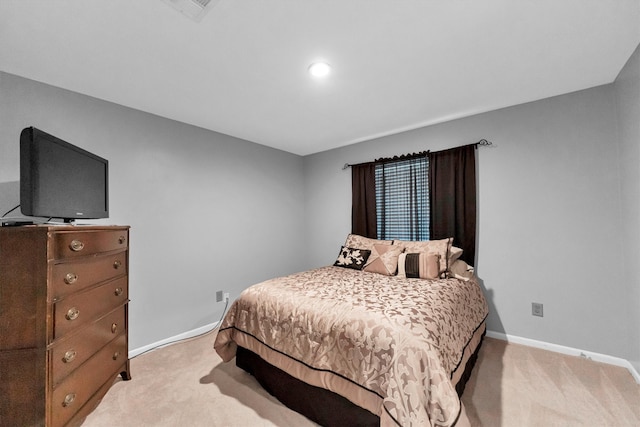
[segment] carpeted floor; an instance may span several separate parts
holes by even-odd
[[[626,369],[489,338],[485,338],[476,366],[463,395],[463,401],[472,426],[496,427],[559,426],[640,426],[640,387]],[[127,382],[118,379],[98,407],[83,423],[83,427],[144,426],[289,426],[294,427],[315,426],[309,420],[285,407],[263,390],[253,378],[235,366],[234,362],[224,364],[212,348],[216,332],[138,356],[131,361],[132,380]]]

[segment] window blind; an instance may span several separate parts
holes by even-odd
[[[383,163],[376,165],[375,174],[377,226],[377,234],[379,239],[420,240],[429,240],[429,212],[428,161],[427,156]]]

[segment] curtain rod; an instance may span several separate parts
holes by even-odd
[[[492,142],[485,139],[482,139],[477,142],[473,144],[469,144],[469,145],[482,146],[492,146],[493,144]],[[350,167],[355,166],[356,166],[368,163],[374,163],[372,162],[362,162],[364,163],[353,164],[345,163],[342,169],[343,170],[345,170]],[[405,155],[408,157],[415,155],[415,153],[411,155]],[[430,151],[424,151],[425,154],[429,152]],[[376,162],[382,159],[377,159],[379,160],[373,161]],[[453,148],[457,148],[459,147],[455,147]],[[399,157],[403,157],[405,156],[401,156]],[[418,153],[421,154],[423,153]]]

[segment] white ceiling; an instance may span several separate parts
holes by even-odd
[[[640,0],[221,0],[196,24],[160,0],[0,0],[0,70],[297,154],[304,155],[410,129],[612,82],[640,41]],[[323,81],[313,80],[306,71],[310,63],[321,58],[332,64],[333,74]]]

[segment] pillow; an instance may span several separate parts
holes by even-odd
[[[366,271],[390,276],[396,274],[399,255],[403,252],[403,248],[396,245],[380,244],[374,244],[369,258],[363,270]]]
[[[360,248],[368,250],[372,250],[374,244],[378,244],[391,245],[393,242],[393,240],[381,240],[369,238],[360,235],[354,234],[349,234],[344,244],[344,246],[352,248]]]
[[[459,259],[463,252],[463,249],[453,246],[451,246],[449,255],[448,260],[448,265],[451,266],[455,261]]]
[[[437,254],[421,252],[422,253],[403,253],[399,256],[398,263],[398,277],[429,279],[437,279],[440,275],[440,256]]]
[[[371,253],[371,250],[356,249],[343,246],[342,245],[339,255],[337,259],[333,265],[341,267],[354,269],[361,270],[364,266]]]
[[[392,244],[404,247],[406,253],[432,253],[440,256],[439,267],[441,277],[445,277],[448,271],[448,260],[451,250],[452,238],[445,238],[447,239],[423,241],[412,241],[394,240]]]
[[[466,263],[465,261],[461,260],[457,260],[451,265],[450,269],[452,277],[464,280],[469,280],[474,274],[474,268]]]

